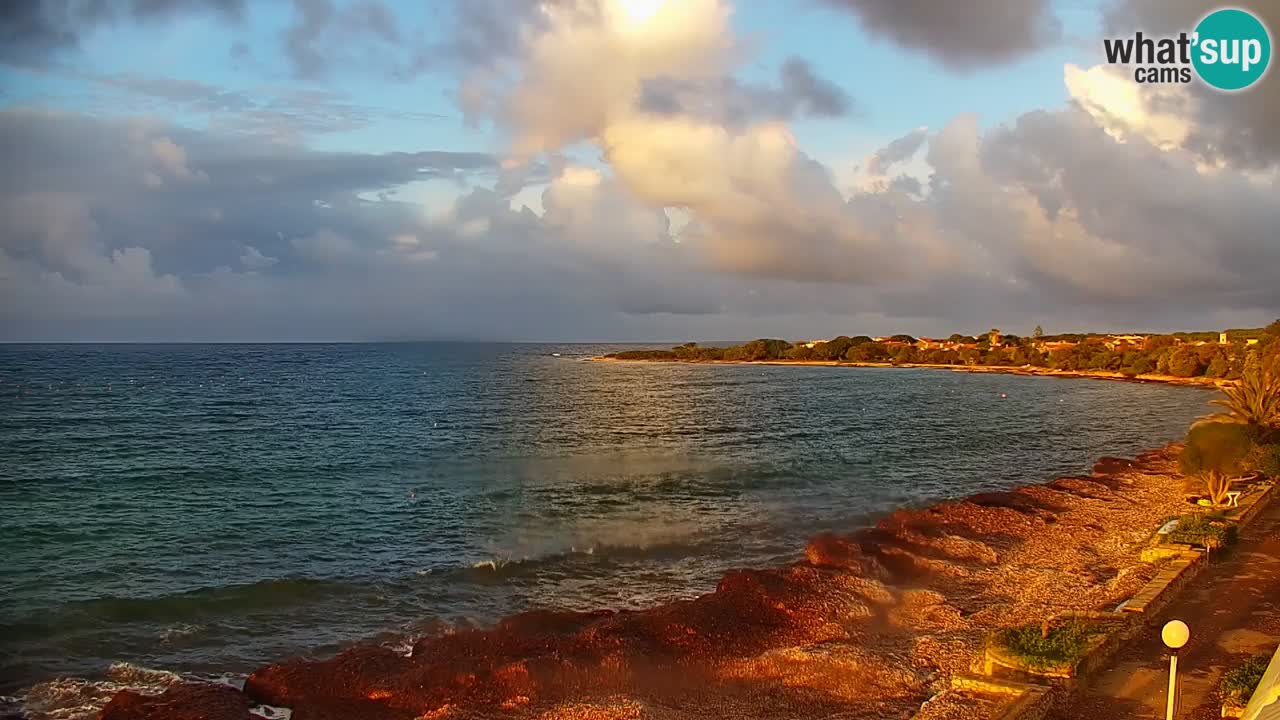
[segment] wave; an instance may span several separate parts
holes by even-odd
[[[174,684],[181,682],[220,684],[242,689],[246,676],[238,674],[216,674],[179,673],[146,667],[124,662],[118,662],[110,665],[103,677],[95,679],[76,677],[63,677],[34,684],[9,696],[0,696],[0,717],[14,717],[26,720],[95,720],[104,706],[120,691],[127,690],[147,695],[158,695]],[[263,705],[251,708],[251,713],[266,720],[289,720],[291,713],[289,709]]]
[[[587,562],[598,563],[613,563],[649,560],[671,560],[693,556],[705,550],[708,543],[695,541],[672,540],[629,544],[607,543],[594,543],[581,546],[571,545],[565,549],[536,554],[519,555],[502,553],[466,564],[435,566],[416,571],[416,575],[488,582],[498,579],[509,579],[564,565]]]
[[[12,639],[40,638],[57,628],[111,625],[119,623],[152,623],[165,625],[168,640],[199,631],[202,620],[223,617],[240,617],[249,612],[265,609],[283,609],[329,597],[357,592],[369,587],[348,581],[310,578],[285,578],[259,581],[254,583],[199,589],[171,595],[129,598],[125,597],[108,597],[72,602],[17,623],[0,626],[0,633]]]

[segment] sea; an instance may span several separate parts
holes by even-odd
[[[432,343],[387,344],[0,345],[0,717],[87,718],[118,688],[157,686],[177,676],[235,681],[266,662],[294,655],[326,656],[359,641],[406,647],[417,637],[455,627],[484,626],[508,614],[541,608],[637,608],[711,591],[725,570],[794,562],[816,532],[853,530],[894,509],[1086,472],[1099,455],[1130,455],[1181,437],[1190,421],[1207,411],[1213,390],[1162,385],[911,369],[592,362],[591,356],[638,346]]]

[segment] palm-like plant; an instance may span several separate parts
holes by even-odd
[[[1200,418],[1196,423],[1229,423],[1257,425],[1266,428],[1280,428],[1280,371],[1272,366],[1254,362],[1247,366],[1240,380],[1235,385],[1222,388],[1226,397],[1210,401],[1226,410]]]
[[[1200,474],[1196,479],[1200,488],[1204,491],[1204,495],[1216,506],[1225,504],[1228,499],[1227,494],[1231,487],[1231,479],[1225,474],[1216,470],[1209,470]]]

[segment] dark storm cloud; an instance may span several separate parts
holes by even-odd
[[[242,19],[246,5],[245,0],[11,0],[0,4],[0,62],[27,65],[42,65],[60,51],[76,49],[85,35],[102,26],[118,22],[162,22],[183,14],[205,14],[236,22]]]
[[[1188,100],[1181,110],[1196,123],[1185,142],[1186,148],[1211,161],[1225,161],[1237,166],[1264,167],[1280,162],[1280,76],[1273,67],[1261,81],[1247,90],[1229,94],[1219,92],[1200,82],[1188,86]],[[1199,19],[1214,7],[1200,0],[1115,0],[1105,9],[1104,24],[1108,35],[1130,35],[1139,30],[1156,36],[1192,30]],[[1273,43],[1280,32],[1280,4],[1272,0],[1241,0],[1227,5],[1251,11],[1271,30]],[[1272,65],[1278,63],[1273,54]]]
[[[945,2],[934,0],[824,0],[828,5],[848,11],[858,17],[866,30],[886,37],[900,46],[925,53],[946,65],[963,69],[1009,61],[1059,39],[1062,26],[1053,14],[1049,0],[972,0],[964,2]]]
[[[640,109],[664,115],[688,115],[737,126],[760,119],[786,119],[803,116],[832,118],[845,116],[857,112],[855,102],[844,90],[834,83],[817,75],[806,61],[791,56],[780,66],[778,84],[774,86],[741,82],[731,76],[697,82],[670,78],[655,78],[644,83],[638,105]]]

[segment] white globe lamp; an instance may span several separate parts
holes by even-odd
[[[1178,650],[1185,646],[1189,639],[1189,628],[1182,620],[1171,620],[1164,625],[1161,632],[1161,636],[1164,644],[1172,650]]]
[[[1170,650],[1170,671],[1166,712],[1166,720],[1174,720],[1178,707],[1180,698],[1178,693],[1177,670],[1178,650],[1185,646],[1189,639],[1190,632],[1188,627],[1183,621],[1174,619],[1166,623],[1161,630],[1161,639]]]

